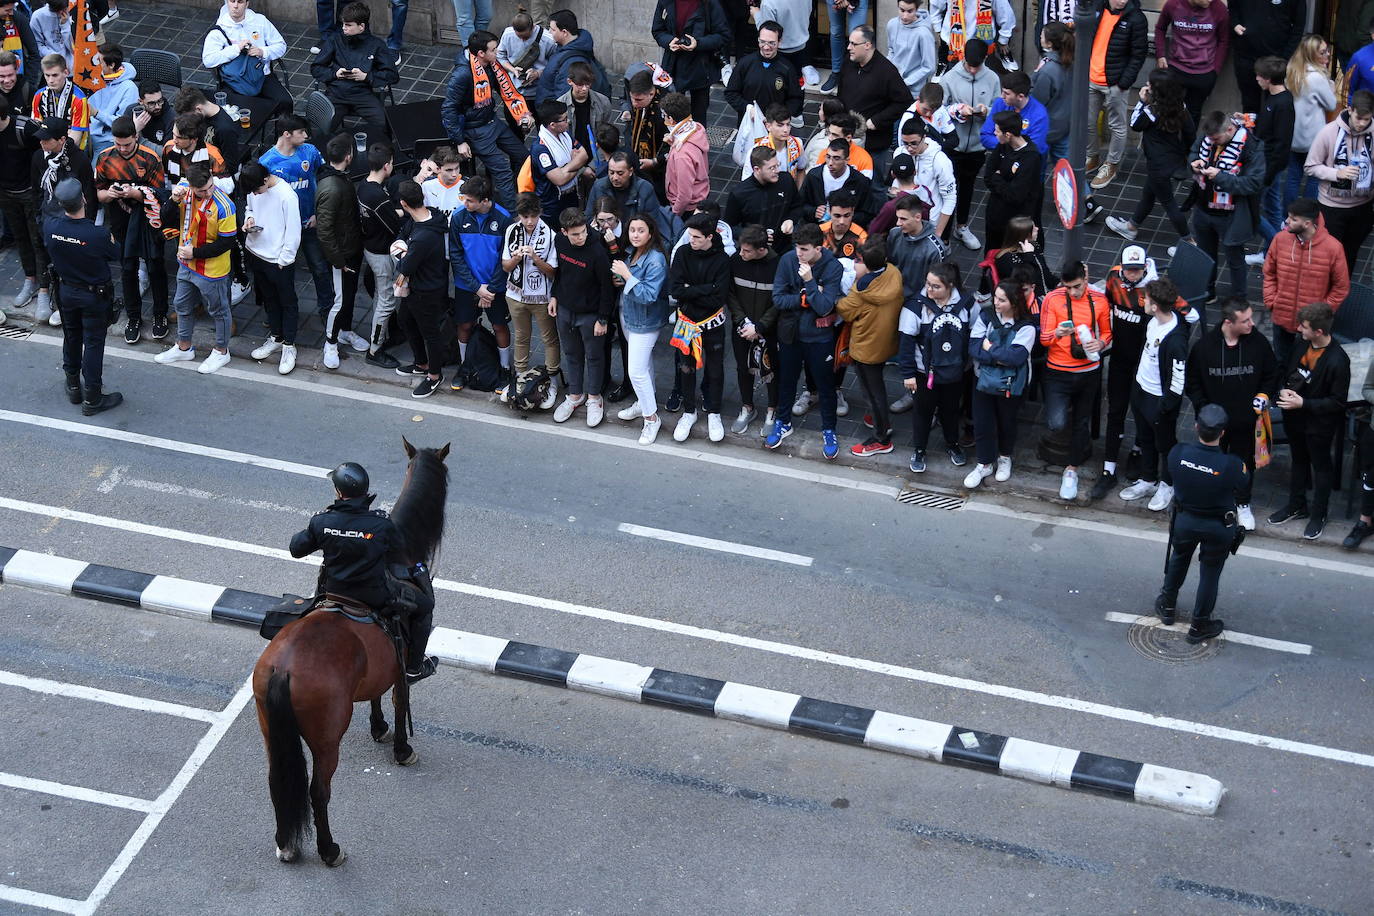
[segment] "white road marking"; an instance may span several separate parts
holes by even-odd
[[[1303,655],[1312,655],[1311,645],[1246,634],[1226,629],[1219,638],[1226,641],[1280,651]],[[1106,612],[1105,619],[1110,622],[1150,625],[1176,633],[1186,634],[1189,628],[1189,624],[1177,623],[1166,627],[1154,617],[1114,612]]]
[[[261,510],[310,517],[314,514],[311,510],[277,504],[269,501],[245,499],[166,482],[124,477],[129,470],[129,466],[120,466],[111,470],[107,476],[98,487],[101,492],[110,493],[117,486],[124,486],[169,495],[188,497],[208,501],[219,502]]]
[[[0,772],[0,785],[16,789],[40,793],[74,800],[147,813],[152,810],[153,802],[138,798],[13,774]]]
[[[0,900],[6,901],[37,908],[41,908],[69,914],[77,914],[84,905],[84,901],[70,899],[6,885],[0,885]]]
[[[714,551],[732,553],[806,567],[813,566],[813,557],[744,544],[627,523],[622,523],[617,526],[618,531],[629,534]]]
[[[251,674],[223,710],[215,714],[210,727],[169,785],[151,805],[151,810],[102,877],[88,898],[76,912],[77,916],[91,916],[112,890],[195,775],[204,764],[247,704],[253,697]]]
[[[944,674],[832,652],[663,620],[450,580],[437,579],[432,583],[438,589],[714,642],[891,677],[982,694],[1237,743],[1374,768],[1374,755],[1366,754],[1154,714],[1143,711]],[[259,556],[313,565],[319,565],[318,557],[293,558],[283,550],[93,515],[0,497],[0,506],[46,517],[62,512],[64,518],[191,543],[204,544]]]
[[[32,677],[0,669],[0,685],[15,687],[43,694],[92,701],[125,708],[205,722],[214,722],[216,713],[203,709],[81,685]]]

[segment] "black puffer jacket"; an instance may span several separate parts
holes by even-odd
[[[708,88],[720,78],[721,69],[717,55],[733,43],[732,29],[719,0],[702,0],[698,8],[688,19],[682,32],[677,31],[676,0],[658,0],[653,16],[652,34],[656,43],[664,49],[661,65],[673,77],[673,89],[678,92]],[[694,51],[668,51],[672,40],[689,34],[698,41]]]
[[[1140,0],[1128,0],[1108,42],[1105,58],[1105,74],[1109,85],[1129,90],[1134,84],[1149,53],[1149,26],[1141,7]],[[1107,4],[1107,0],[1097,0],[1094,11],[1100,16]]]
[[[385,562],[388,552],[399,541],[399,532],[383,510],[371,508],[373,495],[338,500],[312,517],[307,528],[297,533],[290,542],[290,551],[293,557],[304,557],[318,550],[323,553],[324,584],[327,591],[347,596],[354,596],[384,586]]]
[[[362,257],[363,243],[358,196],[353,184],[346,174],[326,164],[320,171],[316,195],[316,211],[319,243],[325,257],[334,268],[356,267]]]

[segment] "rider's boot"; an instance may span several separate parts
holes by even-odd
[[[408,658],[412,660],[405,672],[407,683],[414,683],[430,676],[437,670],[438,660],[436,656],[425,656],[425,651],[429,637],[429,626],[413,626],[411,644],[408,649]]]

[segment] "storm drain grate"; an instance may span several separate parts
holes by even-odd
[[[728,148],[733,144],[737,132],[737,128],[730,128],[722,126],[707,127],[707,134],[711,147],[716,148]]]
[[[4,326],[0,328],[0,339],[4,339],[20,341],[26,340],[32,335],[33,331],[32,327],[9,326]]]
[[[1155,616],[1143,616],[1128,628],[1128,643],[1141,655],[1152,660],[1175,664],[1195,663],[1214,656],[1220,651],[1222,639],[1210,639],[1196,645],[1188,644],[1185,632],[1164,627]],[[1181,615],[1178,619],[1185,625],[1190,621]]]
[[[909,505],[951,511],[962,508],[966,501],[964,497],[916,489],[907,485],[896,497],[899,502]]]

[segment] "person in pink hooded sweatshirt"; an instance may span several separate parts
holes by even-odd
[[[709,142],[705,127],[691,118],[691,104],[686,94],[670,93],[660,102],[664,123],[668,131],[667,141],[669,145],[665,176],[666,190],[669,204],[674,214],[680,216],[690,212],[710,195],[708,156]]]

